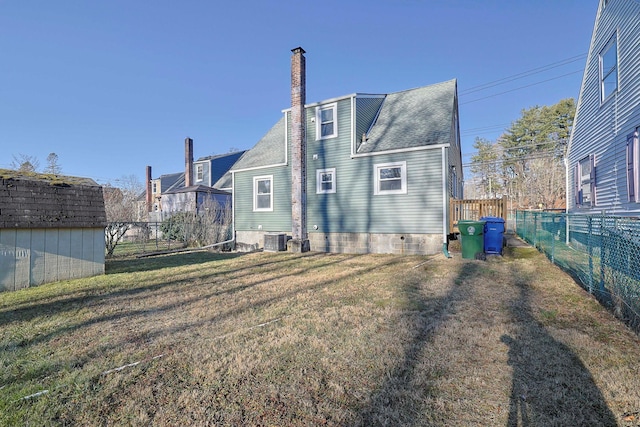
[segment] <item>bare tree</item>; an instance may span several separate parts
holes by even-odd
[[[59,159],[57,154],[53,152],[47,156],[46,162],[47,160],[47,165],[43,172],[56,175],[58,175],[62,173],[62,168],[59,164],[58,161]]]
[[[140,182],[135,175],[129,175],[117,180],[119,186],[115,187],[108,184],[103,188],[103,194],[108,225],[105,230],[105,242],[107,251],[107,255],[112,256],[117,245],[138,218],[138,205],[137,200],[145,188]]]
[[[39,161],[36,157],[29,155],[21,154],[16,155],[12,155],[13,159],[11,163],[11,168],[23,172],[37,172],[40,165]]]

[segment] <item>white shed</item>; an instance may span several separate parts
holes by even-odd
[[[104,230],[106,219],[102,188],[91,179],[20,172],[0,169],[0,291],[9,291],[50,282],[104,274],[105,245],[104,240]]]

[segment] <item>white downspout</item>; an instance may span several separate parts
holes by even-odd
[[[569,232],[569,205],[570,201],[569,196],[569,159],[565,156],[564,160],[565,172],[565,244],[569,244],[570,237]]]
[[[447,204],[448,200],[447,193],[447,175],[448,171],[446,159],[446,147],[442,146],[442,194],[443,198],[442,201],[443,203],[442,208],[443,218],[442,222],[443,228],[443,253],[445,257],[449,258],[452,256],[448,253],[447,244],[447,229],[448,225],[447,218]]]

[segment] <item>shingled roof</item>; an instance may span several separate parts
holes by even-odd
[[[77,177],[31,173],[0,169],[0,228],[18,229],[33,228],[97,228],[106,226],[106,217],[102,187],[91,179]]]
[[[366,142],[359,145],[357,154],[407,149],[431,145],[450,143],[453,129],[456,97],[456,79],[449,81],[385,95],[376,119],[366,135]],[[253,148],[244,154],[233,166],[233,171],[285,163],[285,120],[283,116]]]
[[[447,143],[451,142],[452,125],[454,120],[456,84],[455,79],[445,82],[410,90],[388,94],[384,99],[377,118],[367,135],[366,143],[360,145],[357,153],[367,153],[412,148]]]
[[[285,139],[285,120],[283,116],[258,142],[252,149],[244,153],[242,157],[233,165],[232,170],[239,170],[268,165],[282,164],[286,161]]]

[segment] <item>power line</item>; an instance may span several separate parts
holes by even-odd
[[[576,56],[564,59],[560,61],[539,67],[513,75],[469,88],[460,92],[459,95],[462,96],[487,89],[510,82],[527,77],[532,75],[537,74],[572,63],[585,58],[588,54],[584,53]]]
[[[520,156],[507,159],[498,159],[489,161],[479,162],[463,163],[462,166],[463,168],[468,167],[477,166],[496,165],[494,166],[500,165],[511,162],[516,162],[524,160],[528,161],[529,160],[545,159],[557,157],[555,153],[551,152],[545,152],[541,151],[534,155]]]
[[[583,68],[572,72],[551,78],[541,81],[526,85],[516,88],[502,92],[475,99],[470,101],[462,102],[459,104],[462,105],[467,104],[494,97],[501,95],[519,90],[544,83],[578,73],[583,72]]]

